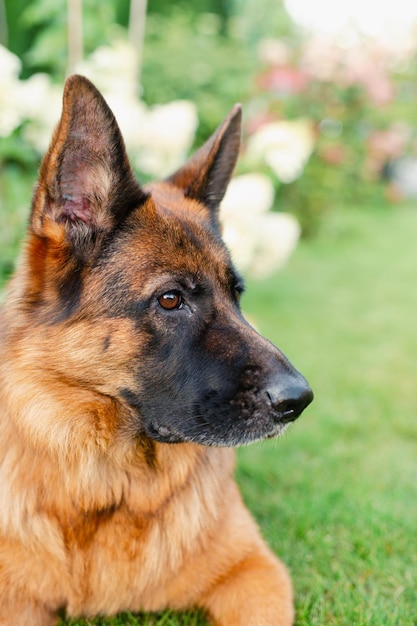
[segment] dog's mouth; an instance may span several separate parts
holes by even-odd
[[[159,424],[155,422],[151,422],[147,428],[145,428],[146,433],[150,438],[163,443],[178,443],[185,442],[187,439],[181,434],[171,427],[164,424]]]
[[[274,428],[272,428],[274,429],[264,436],[264,439],[270,439],[277,438],[283,435],[286,431],[292,422],[288,422],[284,423],[277,424]]]
[[[236,447],[262,440],[280,437],[286,430],[293,419],[281,419],[277,414],[273,416],[262,417],[258,415],[249,420],[243,421],[239,420],[233,425],[203,423],[197,418],[188,423],[188,428],[183,431],[170,424],[157,420],[150,421],[145,427],[145,431],[148,437],[161,443],[168,443],[172,444],[189,442],[207,446],[224,447]]]

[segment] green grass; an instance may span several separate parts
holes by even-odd
[[[287,267],[267,282],[249,281],[243,307],[260,330],[280,346],[309,380],[315,392],[315,401],[283,439],[240,449],[237,476],[246,502],[258,520],[267,541],[290,567],[296,592],[297,626],[417,626],[417,562],[416,539],[417,513],[417,426],[416,411],[417,347],[416,317],[417,309],[417,209],[410,207],[344,210],[330,216],[318,237],[301,244]],[[124,615],[112,620],[68,621],[74,625],[202,626],[204,620],[196,614],[178,615],[165,613],[156,617]],[[1,248],[0,271],[7,274],[15,252],[15,233],[18,229],[0,206],[0,221],[10,228],[10,244]],[[17,206],[23,205],[13,185]]]

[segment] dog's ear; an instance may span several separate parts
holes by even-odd
[[[105,100],[91,82],[81,76],[73,75],[67,79],[64,91],[62,116],[54,134],[50,147],[41,164],[39,180],[34,195],[31,220],[32,232],[44,239],[53,240],[55,244],[69,244],[75,247],[79,255],[83,257],[83,250],[91,254],[91,244],[98,241],[132,210],[146,199],[146,195],[134,179],[126,153],[123,140],[116,121]]]
[[[231,177],[239,154],[241,139],[241,122],[242,110],[240,104],[236,104],[222,123],[214,133],[198,151],[194,153],[187,163],[183,166],[167,180],[183,190],[186,196],[200,201],[216,213]]]

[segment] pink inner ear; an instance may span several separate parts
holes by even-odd
[[[61,173],[60,184],[61,197],[63,201],[61,207],[61,219],[65,220],[69,220],[74,223],[81,222],[92,226],[94,222],[94,213],[89,196],[92,194],[90,190],[92,186],[91,175],[88,165],[79,158],[64,159]]]
[[[90,203],[86,197],[74,198],[65,193],[64,198],[64,202],[61,216],[63,220],[67,219],[73,222],[82,222],[91,226],[93,222],[93,213]]]

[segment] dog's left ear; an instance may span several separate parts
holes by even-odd
[[[241,125],[242,109],[240,104],[236,104],[229,114],[215,132],[197,152],[179,170],[169,177],[168,181],[183,190],[186,197],[190,197],[203,203],[215,214],[224,195],[236,164],[240,149],[241,137]]]
[[[59,246],[70,246],[78,258],[91,258],[94,248],[104,235],[117,225],[132,209],[143,203],[147,196],[134,178],[126,153],[123,139],[113,114],[102,96],[90,81],[84,77],[73,75],[67,79],[64,91],[62,115],[49,149],[42,162],[39,179],[32,205],[31,228],[33,233],[45,241],[50,241]]]

